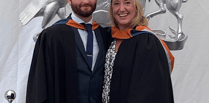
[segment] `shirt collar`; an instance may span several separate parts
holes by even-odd
[[[93,18],[88,22],[87,23],[83,21],[83,20],[76,16],[74,12],[73,11],[71,16],[72,20],[73,20],[78,23],[81,23],[92,24],[93,20]]]

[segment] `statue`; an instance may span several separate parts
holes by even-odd
[[[67,17],[66,14],[65,6],[67,5],[67,0],[32,0],[28,6],[21,12],[20,16],[20,20],[24,26],[25,25],[26,25],[29,21],[38,16],[43,16],[42,26],[43,30],[49,22],[53,19],[56,14],[61,18],[59,19],[63,19]],[[183,2],[184,3],[188,1],[186,0],[155,0],[156,4],[158,5],[160,9],[154,12],[148,14],[145,16],[149,19],[157,15],[162,14],[166,12],[164,5],[166,5],[167,9],[176,17],[178,22],[178,26],[177,31],[176,31],[170,27],[169,28],[171,31],[175,36],[168,35],[170,36],[171,40],[168,40],[164,37],[166,36],[164,31],[160,30],[153,30],[154,32],[162,38],[171,50],[179,50],[183,49],[185,42],[186,41],[188,36],[182,32],[182,26],[183,14],[182,16],[179,12],[179,10]],[[110,2],[110,0],[98,0],[97,3],[97,7],[93,14],[93,16],[94,20],[104,27],[108,26],[107,23],[109,22],[108,15],[107,7],[109,6]],[[143,8],[143,12],[145,10],[146,0],[139,0]],[[35,34],[33,39],[36,41],[38,37],[39,34]]]
[[[66,12],[65,7],[67,3],[67,1],[65,0],[32,0],[28,6],[22,11],[19,17],[21,22],[22,22],[23,25],[25,25],[29,22],[34,18],[39,16],[43,16],[42,27],[43,28],[45,28],[48,23],[53,19],[56,14],[62,19],[66,18]]]
[[[68,0],[32,0],[27,7],[23,10],[19,16],[20,20],[23,25],[25,25],[28,23],[34,18],[39,16],[43,16],[42,26],[43,30],[49,22],[53,19],[56,14],[61,18],[59,19],[64,19],[67,17],[66,12],[66,8],[65,8],[68,2],[66,1]],[[107,22],[109,21],[107,13],[107,8],[109,4],[108,0],[98,0],[97,3],[97,7],[93,14],[94,20],[96,20],[101,25],[105,27]],[[39,35],[39,33],[37,34],[35,34],[33,38],[34,40],[35,41],[36,41]]]
[[[107,23],[109,22],[108,13],[107,9],[110,3],[110,0],[97,0],[97,4],[96,9],[93,13],[93,19],[102,26],[104,27],[108,26]]]
[[[21,21],[23,25],[25,25],[30,22],[33,18],[40,16],[43,16],[42,26],[43,30],[49,22],[54,18],[56,14],[62,19],[66,18],[66,11],[65,7],[67,3],[67,0],[32,0],[27,7],[23,10],[19,16],[20,20]],[[33,35],[33,40],[35,41],[37,40],[40,33]]]
[[[166,12],[166,10],[164,6],[165,4],[167,8],[177,19],[178,26],[177,31],[176,31],[170,27],[169,28],[171,31],[175,36],[173,36],[169,35],[169,36],[171,39],[172,40],[167,40],[160,34],[159,34],[162,39],[164,39],[164,40],[168,46],[171,50],[179,50],[183,49],[184,44],[188,36],[187,35],[183,33],[182,29],[182,25],[183,15],[179,13],[179,10],[183,2],[184,3],[188,1],[186,0],[155,0],[156,4],[159,6],[159,10],[156,11],[148,14],[145,16],[149,19],[150,19],[155,16],[161,14],[162,14]],[[157,31],[153,31],[157,33],[159,32],[163,33],[163,31],[155,30]],[[147,0],[143,0],[145,1]]]
[[[146,0],[139,0],[139,1],[141,4],[144,12],[145,12]],[[149,0],[148,0],[149,2],[151,1]]]

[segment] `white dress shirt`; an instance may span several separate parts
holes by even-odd
[[[94,66],[96,61],[99,50],[98,44],[96,39],[94,31],[92,31],[93,35],[93,55],[92,62],[92,66],[91,70],[93,71]],[[87,35],[88,35],[87,31],[79,29],[78,30],[79,34],[83,42],[83,44],[86,52],[87,40]],[[74,14],[74,12],[72,12],[71,16],[72,20],[73,20],[78,23],[92,24],[93,20],[93,18],[88,22],[87,23],[85,22]]]

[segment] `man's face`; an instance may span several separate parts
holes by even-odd
[[[68,0],[70,5],[71,5],[73,12],[78,15],[82,17],[87,17],[91,16],[94,11],[96,8],[96,6],[97,0]]]

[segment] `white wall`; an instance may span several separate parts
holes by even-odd
[[[209,74],[209,53],[209,48],[207,45],[209,37],[209,0],[188,0],[188,2],[183,4],[179,12],[184,15],[183,24],[183,32],[188,35],[188,38],[183,49],[182,50],[172,51],[175,57],[175,63],[174,70],[171,75],[173,84],[175,103],[209,103]],[[17,97],[13,103],[25,103],[25,94],[29,69],[33,50],[35,43],[33,40],[34,35],[42,30],[41,25],[42,17],[35,18],[25,26],[22,26],[18,18],[21,11],[29,4],[30,0],[0,0],[0,99],[1,103],[8,103],[4,98],[4,94],[8,89],[12,89],[17,92]],[[168,28],[170,26],[174,28],[178,27],[176,19],[168,10],[165,14],[159,15],[151,19],[149,25],[150,29],[156,29],[163,30],[167,32],[167,34],[171,34]],[[155,4],[154,0],[150,1],[152,2],[147,2],[146,7],[145,14],[153,11],[158,9],[157,5]],[[56,16],[49,25],[50,25],[59,19]]]

